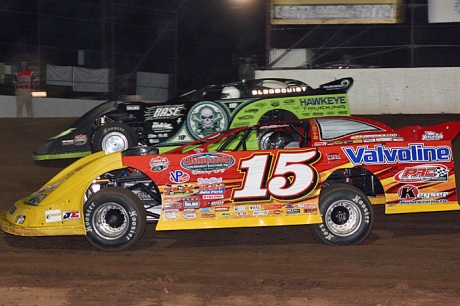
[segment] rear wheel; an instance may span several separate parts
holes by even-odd
[[[310,225],[312,232],[316,239],[325,244],[330,245],[344,246],[360,244],[370,233],[373,225],[373,208],[367,196],[360,190],[353,186],[345,184],[335,184],[325,189],[320,196],[320,210],[323,220],[322,224],[316,224]]]
[[[137,146],[137,135],[130,127],[125,124],[121,123],[108,123],[97,130],[94,137],[93,142],[93,152],[102,151],[108,153],[120,152],[129,148]]]
[[[84,212],[86,232],[86,238],[92,245],[101,250],[108,251],[120,251],[128,249],[138,242],[145,230],[146,224],[146,213],[142,202],[132,191],[119,187],[109,187],[101,190],[90,197],[84,206]]]

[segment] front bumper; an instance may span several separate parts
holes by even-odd
[[[63,136],[58,136],[45,140],[39,147],[36,152],[32,153],[32,158],[35,160],[50,160],[57,159],[78,158],[86,156],[91,154],[91,148],[89,140],[87,135],[81,134],[77,134],[74,130],[72,133],[66,134]]]
[[[86,235],[85,229],[80,226],[63,226],[58,225],[34,227],[24,227],[13,223],[8,220],[7,216],[8,212],[2,212],[0,215],[0,230],[6,233],[19,236],[53,236],[76,235]]]

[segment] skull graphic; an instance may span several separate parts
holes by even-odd
[[[199,114],[200,120],[204,127],[211,127],[215,120],[214,117],[214,110],[211,108],[207,106],[205,106],[200,109]]]
[[[220,112],[216,112],[212,107],[206,105],[202,107],[197,112],[193,114],[191,119],[195,124],[196,129],[195,131],[198,135],[202,137],[207,136],[213,133],[221,130],[220,123],[223,118],[222,114]]]

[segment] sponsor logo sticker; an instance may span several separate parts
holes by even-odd
[[[170,171],[170,176],[169,178],[171,182],[176,183],[183,183],[187,182],[190,178],[190,175],[187,173],[180,170],[176,170],[174,171]]]
[[[445,165],[437,164],[431,165],[420,165],[412,167],[407,167],[403,170],[397,173],[394,177],[396,181],[404,183],[413,183],[436,182],[448,182],[449,169]]]
[[[64,221],[69,220],[79,220],[81,219],[81,215],[80,211],[66,211],[64,212],[63,213],[62,218]]]
[[[426,146],[423,144],[411,144],[407,147],[386,147],[382,145],[375,145],[373,148],[368,146],[348,147],[342,147],[343,152],[345,153],[351,163],[355,165],[370,164],[386,164],[405,163],[428,162],[450,162],[452,155],[451,148],[447,146]]]
[[[439,133],[431,131],[425,131],[423,135],[422,136],[422,140],[428,140],[426,141],[437,140],[442,140],[444,137],[443,132]]]
[[[170,184],[166,184],[164,188],[163,193],[165,195],[176,195],[193,194],[194,192],[194,187],[193,185],[183,184],[174,185]]]
[[[235,161],[234,157],[226,154],[220,153],[205,153],[201,154],[196,154],[190,155],[182,159],[180,163],[183,168],[190,171],[194,174],[207,173],[207,174],[214,173],[221,173],[229,168],[234,165]]]
[[[444,198],[448,195],[448,192],[437,192],[421,193],[418,187],[411,185],[405,185],[398,189],[398,195],[401,204],[422,204],[443,203],[448,201]],[[440,198],[442,199],[435,199]]]
[[[45,218],[47,223],[52,222],[58,222],[62,221],[61,214],[61,210],[48,210],[46,211],[45,212]]]
[[[158,157],[152,158],[150,161],[150,170],[153,172],[160,172],[168,168],[168,167],[170,163],[168,159],[169,158],[159,156]]]
[[[157,106],[147,107],[144,116],[146,121],[147,120],[148,120],[171,119],[179,117],[184,115],[180,112],[184,109],[184,105],[160,105],[162,106]]]

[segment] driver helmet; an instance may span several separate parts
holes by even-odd
[[[269,149],[279,149],[283,148],[288,145],[288,144],[294,140],[294,138],[290,133],[284,132],[275,132],[270,135],[269,140]]]
[[[226,86],[228,87],[224,87],[221,93],[221,99],[232,99],[239,98],[240,96],[240,91],[234,86]]]

